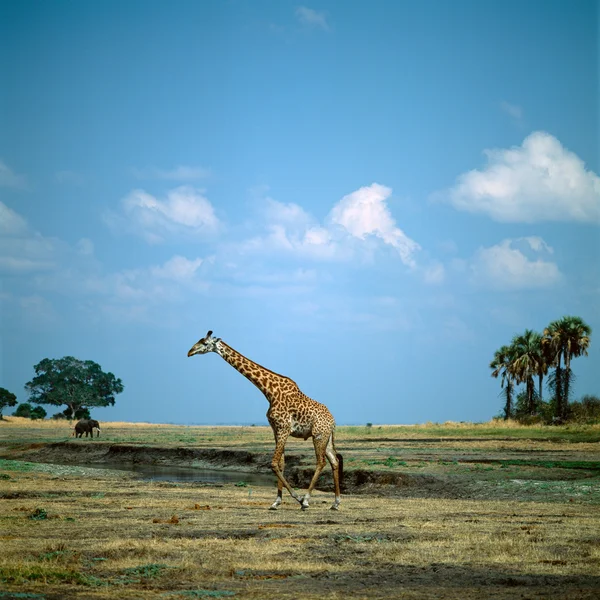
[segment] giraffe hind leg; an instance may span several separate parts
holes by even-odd
[[[341,501],[341,482],[343,463],[342,455],[336,453],[330,437],[326,451],[326,455],[332,469],[334,483],[335,497],[334,503],[331,507],[331,510],[339,510],[339,506]]]
[[[320,435],[318,438],[314,436],[313,440],[317,462],[315,471],[306,494],[303,497],[301,501],[301,506],[302,510],[308,509],[309,505],[310,496],[326,463],[326,454],[327,442],[323,443],[323,439]]]

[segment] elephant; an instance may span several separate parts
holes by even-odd
[[[74,428],[73,436],[82,438],[84,431],[87,438],[89,434],[93,439],[93,432],[94,428],[97,429],[97,437],[99,437],[100,431],[100,425],[98,421],[93,419],[85,419],[78,421]]]

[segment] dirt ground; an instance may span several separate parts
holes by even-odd
[[[103,433],[101,440],[67,439],[52,434],[32,436],[23,430],[0,438],[0,599],[119,598],[461,598],[556,598],[583,599],[600,597],[600,489],[598,441],[563,442],[540,439],[509,439],[500,434],[494,439],[418,436],[412,439],[352,432],[342,435],[347,483],[340,512],[328,510],[333,500],[328,479],[312,497],[310,510],[302,511],[288,495],[278,512],[267,510],[275,496],[274,488],[244,482],[217,484],[146,481],[128,472],[94,468],[120,457],[125,461],[184,466],[234,468],[260,473],[267,469],[271,449],[267,432],[261,430],[247,436],[243,443],[215,446],[198,433],[196,442],[183,445],[172,437],[151,443],[160,434],[149,428],[143,443],[124,442],[119,434]],[[311,471],[311,445],[291,447],[288,472],[301,489]],[[189,435],[189,430],[182,427],[177,435]]]

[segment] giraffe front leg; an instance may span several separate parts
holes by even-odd
[[[274,503],[270,506],[269,510],[277,510],[279,506],[282,502],[282,495],[283,485],[280,479],[278,477],[277,482],[277,497]],[[285,457],[284,453],[282,453],[279,465],[280,470],[283,474],[285,463]]]
[[[279,433],[276,437],[276,449],[271,463],[271,467],[278,479],[278,492],[280,484],[281,485],[286,488],[292,497],[300,503],[302,503],[302,499],[296,493],[285,478],[282,469],[280,468],[281,458],[284,452],[285,445],[289,432]],[[278,504],[276,499],[274,504]]]

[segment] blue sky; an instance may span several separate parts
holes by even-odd
[[[209,329],[249,358],[295,380],[306,394],[328,405],[339,424],[390,423],[488,419],[501,410],[500,386],[487,368],[495,350],[528,327],[540,331],[551,321],[569,313],[581,316],[597,333],[600,329],[600,174],[598,141],[599,15],[598,2],[318,2],[76,2],[0,2],[1,75],[0,114],[0,220],[1,384],[26,401],[24,387],[39,360],[69,355],[93,360],[122,379],[126,389],[114,407],[93,411],[97,419],[187,423],[265,423],[266,401],[259,391],[215,354],[187,359],[186,352]],[[590,356],[575,360],[576,394],[599,393],[600,345],[593,334]]]

